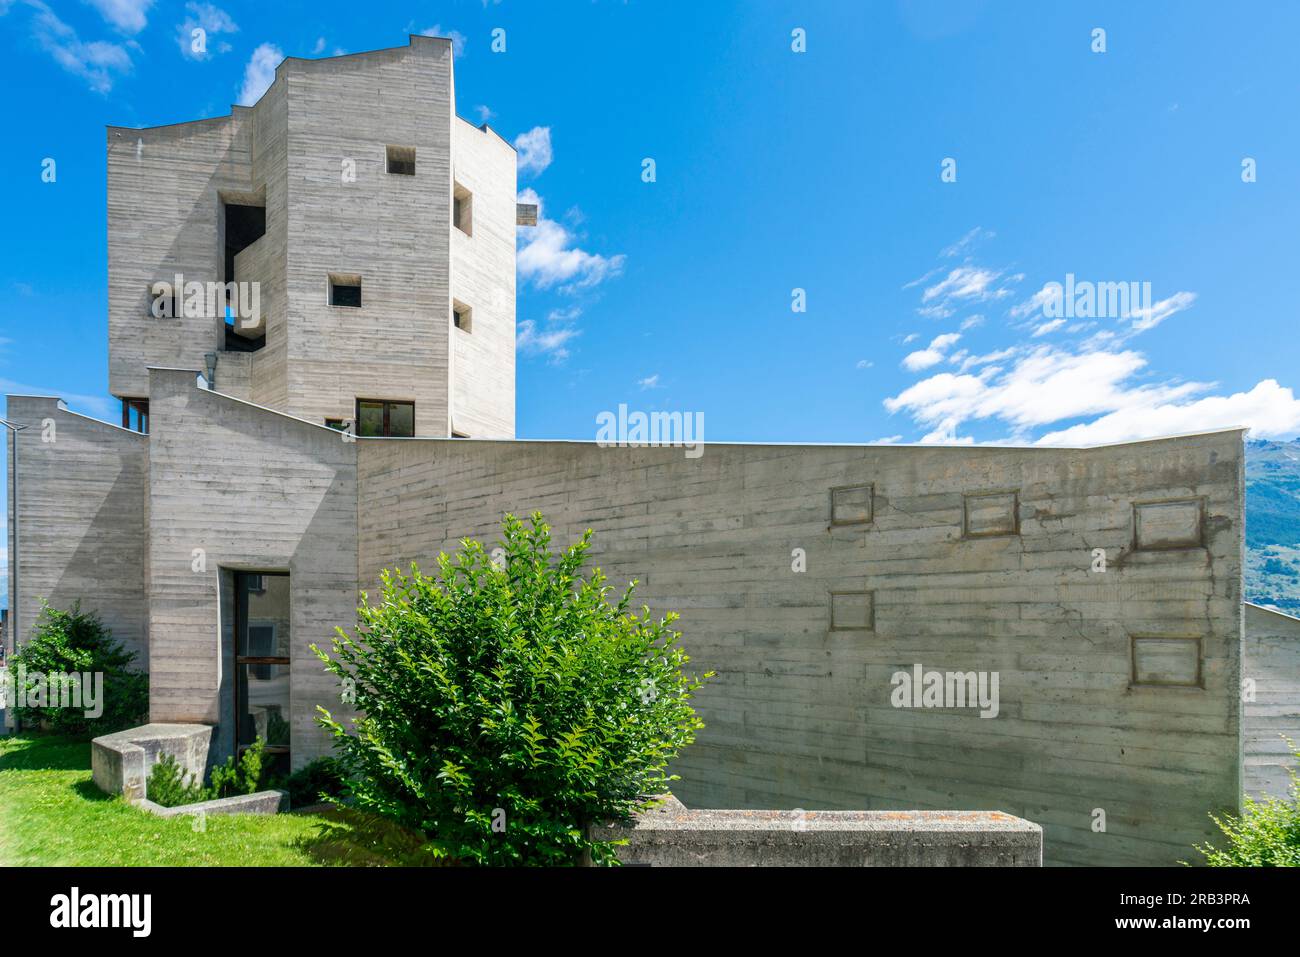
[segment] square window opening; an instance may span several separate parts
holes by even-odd
[[[360,275],[330,274],[329,279],[329,305],[357,308],[362,306],[362,281]]]
[[[455,184],[453,195],[453,225],[467,235],[472,236],[473,204],[472,194],[460,184]]]
[[[453,301],[452,312],[453,310],[453,322],[455,327],[467,333],[472,333],[472,309],[457,301]]]
[[[416,171],[415,167],[416,153],[415,148],[389,145],[386,149],[386,167],[388,174],[414,176]]]

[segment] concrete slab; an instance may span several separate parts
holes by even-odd
[[[148,773],[163,754],[171,754],[193,780],[202,781],[205,777],[212,726],[196,724],[170,724],[153,723],[95,738],[92,742],[92,780],[99,789],[110,794],[120,794],[129,801],[145,800]]]

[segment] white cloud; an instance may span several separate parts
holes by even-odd
[[[447,29],[445,32],[439,23],[420,31],[420,35],[432,37],[442,37],[452,40],[453,57],[461,57],[465,53],[467,40],[465,34],[453,29]]]
[[[531,189],[525,189],[518,195],[518,202],[538,204],[538,221],[535,227],[518,227],[519,247],[517,255],[517,272],[526,281],[530,281],[538,288],[544,289],[561,284],[558,291],[568,294],[597,285],[621,274],[626,257],[622,254],[607,257],[585,251],[573,245],[575,237],[561,224],[544,216],[542,199]]]
[[[943,360],[947,349],[961,339],[960,333],[947,333],[934,338],[926,349],[913,352],[907,355],[902,361],[902,365],[910,371],[920,371],[937,364]]]
[[[239,28],[228,13],[210,3],[190,2],[186,4],[187,15],[183,22],[177,26],[177,39],[183,56],[190,59],[199,60],[209,59],[214,53],[225,53],[233,49],[229,43],[216,39],[221,34],[238,32]],[[195,52],[194,48],[194,29],[202,29],[206,35],[205,42],[206,52]]]
[[[963,320],[959,328],[964,331],[981,326],[984,322],[984,315],[975,314]]]
[[[313,55],[319,56],[326,49],[327,45],[326,38],[322,36],[317,39],[312,51]]]
[[[868,369],[874,367],[874,362],[866,359],[861,359],[856,364],[856,369]]]
[[[1066,320],[1062,318],[1058,318],[1043,323],[1037,326],[1032,333],[1033,337],[1037,338],[1052,332],[1058,329],[1065,324]]]
[[[1020,440],[1028,430],[1069,419],[1098,414],[1108,415],[1128,408],[1179,405],[1210,387],[1203,383],[1179,383],[1133,384],[1132,379],[1146,367],[1146,358],[1134,351],[1072,353],[1043,346],[1025,353],[1008,371],[999,366],[988,366],[977,374],[940,373],[923,380],[883,402],[888,412],[906,412],[919,424],[951,437],[962,423],[992,418],[1010,427]]]
[[[477,105],[474,109],[476,110],[479,116],[480,124],[486,124],[492,117],[496,115],[487,105]]]
[[[941,251],[941,256],[945,258],[952,258],[962,254],[978,243],[995,237],[995,233],[977,226],[970,230],[956,242]]]
[[[1153,328],[1171,316],[1190,307],[1196,299],[1196,293],[1182,291],[1155,303],[1146,309],[1132,309],[1130,315],[1132,322],[1132,331],[1136,334]]]
[[[32,35],[40,47],[54,59],[63,69],[86,80],[94,91],[103,94],[110,91],[117,77],[130,72],[132,68],[131,57],[125,45],[101,41],[83,42],[75,30],[63,21],[41,0],[26,0],[25,5],[33,11],[31,22]]]
[[[554,362],[561,362],[570,356],[565,344],[580,334],[579,330],[565,326],[552,326],[541,330],[533,320],[523,320],[518,325],[516,343],[517,351],[527,355],[546,355]]]
[[[519,172],[535,176],[540,174],[551,164],[553,157],[550,133],[550,128],[539,126],[517,136],[513,143],[518,153],[517,163]]]
[[[1029,299],[1012,307],[1008,312],[1011,317],[1019,319],[1024,318],[1036,312],[1043,310],[1046,304],[1054,300],[1059,300],[1061,296],[1061,288],[1059,284],[1047,283]]]
[[[279,47],[272,43],[267,42],[259,45],[254,51],[245,69],[243,83],[239,94],[238,103],[244,106],[252,106],[269,88],[275,80],[275,69],[284,58],[284,54]]]
[[[1072,446],[1103,444],[1242,426],[1250,428],[1253,438],[1293,438],[1300,432],[1300,404],[1290,388],[1282,387],[1274,378],[1259,381],[1249,392],[1240,392],[1227,396],[1208,396],[1188,402],[1162,402],[1138,403],[1118,409],[1093,421],[1046,434],[1038,440],[1038,444]]]
[[[974,266],[961,266],[950,271],[948,275],[938,283],[925,289],[922,298],[923,303],[937,299],[942,301],[968,299],[982,300],[990,294],[992,284],[1000,277],[998,272]]]
[[[152,7],[154,0],[87,0],[101,15],[105,20],[126,34],[137,34],[147,25],[147,12]]]
[[[657,373],[642,379],[638,380],[638,386],[643,390],[653,389],[658,387],[660,377]]]
[[[875,439],[871,444],[884,445],[894,444],[901,441],[903,437],[900,433],[892,436],[883,437]]]

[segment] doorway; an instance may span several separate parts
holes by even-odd
[[[290,666],[291,630],[290,575],[283,572],[236,572],[234,576],[235,634],[234,729],[235,753],[237,758],[259,738],[265,743],[265,764],[274,773],[288,773],[290,765]]]

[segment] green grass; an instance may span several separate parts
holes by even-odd
[[[196,831],[192,817],[160,818],[100,792],[91,781],[89,743],[48,736],[0,738],[0,865],[61,866],[317,866],[331,864],[386,864],[402,856],[386,845],[414,846],[422,842],[403,834],[395,843],[391,830],[381,823],[369,822],[364,826],[335,812],[208,816],[204,831]]]

